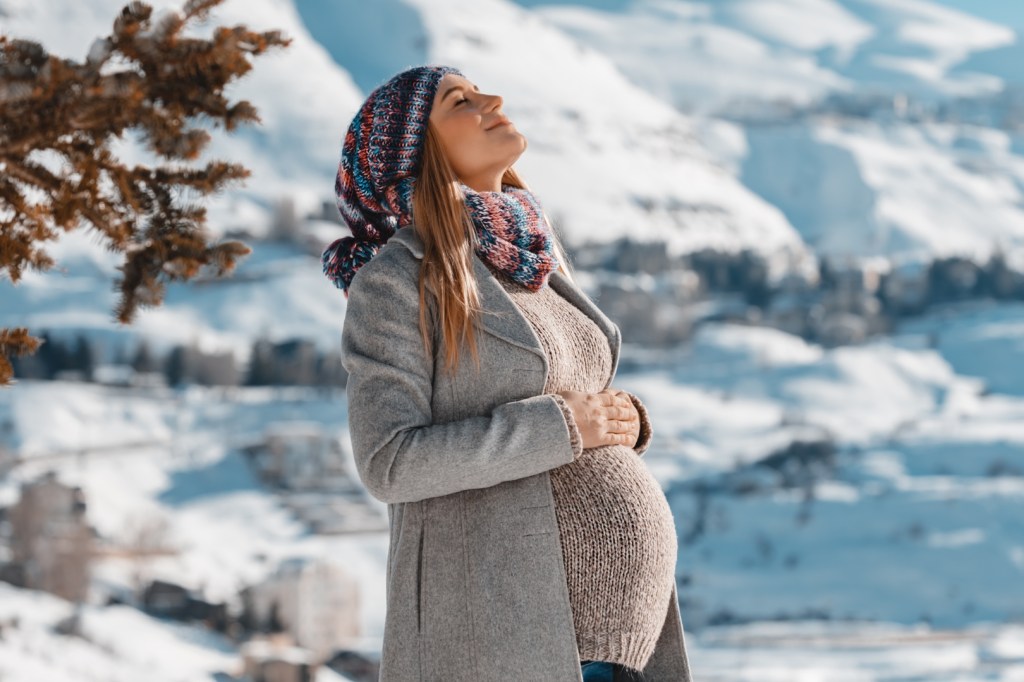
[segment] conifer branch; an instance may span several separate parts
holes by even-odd
[[[251,57],[291,44],[279,31],[254,32],[243,26],[217,27],[209,40],[180,35],[193,22],[202,21],[224,0],[187,0],[181,12],[167,12],[154,22],[152,7],[138,0],[125,5],[114,21],[111,35],[96,39],[83,63],[53,56],[36,42],[0,35],[0,270],[16,285],[26,269],[46,270],[56,265],[43,248],[61,234],[83,226],[99,232],[107,248],[125,256],[114,290],[121,294],[114,313],[120,324],[129,324],[140,306],[160,306],[168,280],[188,280],[209,266],[218,276],[228,274],[251,249],[240,241],[212,244],[205,229],[206,209],[180,200],[183,193],[213,194],[250,176],[242,165],[215,159],[198,168],[172,165],[126,167],[111,151],[110,144],[128,131],[138,132],[148,148],[167,162],[196,160],[210,141],[210,134],[196,123],[202,118],[233,132],[239,124],[260,123],[256,109],[249,101],[229,102],[224,95],[225,86],[252,70]],[[34,351],[39,343],[23,329],[0,330],[0,386],[9,384],[13,374],[8,356]]]

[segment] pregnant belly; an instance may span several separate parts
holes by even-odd
[[[648,567],[642,571],[658,570],[666,580],[673,580],[677,548],[676,529],[670,507],[658,482],[632,448],[620,444],[585,449],[579,459],[550,471],[566,564],[593,561],[593,553],[606,553],[616,562]]]

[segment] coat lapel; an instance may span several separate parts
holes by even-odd
[[[483,261],[478,256],[474,258],[474,268],[477,278],[482,307],[486,310],[482,317],[482,324],[486,331],[510,343],[528,350],[545,359],[545,353],[530,324]],[[593,302],[590,298],[561,272],[556,270],[549,277],[549,285],[559,294],[591,318],[608,338],[612,356],[612,377],[617,370],[621,340],[619,329]],[[424,251],[422,241],[410,225],[398,230],[387,242],[399,242],[407,248],[419,259],[423,258]]]

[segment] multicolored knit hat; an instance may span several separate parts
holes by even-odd
[[[411,221],[413,189],[420,167],[427,125],[438,85],[445,74],[463,75],[457,68],[445,66],[420,66],[403,71],[373,91],[358,110],[347,131],[335,183],[337,207],[352,235],[333,241],[322,254],[323,273],[348,296],[348,287],[357,269],[370,260],[398,229]]]

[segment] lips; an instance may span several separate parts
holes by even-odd
[[[492,130],[502,125],[511,124],[511,122],[508,118],[502,117],[494,124],[488,127],[486,130]]]

